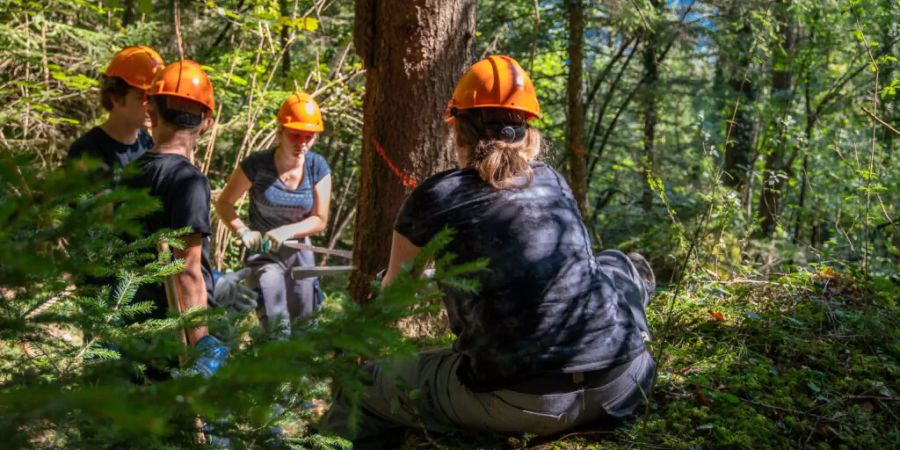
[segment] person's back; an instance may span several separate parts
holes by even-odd
[[[434,175],[415,188],[402,207],[393,231],[390,260],[381,285],[387,286],[439,231],[447,227],[456,231],[445,252],[454,253],[459,263],[488,258],[488,268],[473,275],[480,282],[477,293],[445,290],[444,303],[457,339],[452,348],[421,352],[414,361],[390,361],[371,367],[372,379],[364,393],[355,425],[349,417],[353,408],[346,394],[340,391],[321,428],[352,440],[355,448],[378,448],[395,428],[416,426],[439,432],[459,428],[550,435],[608,418],[630,416],[644,403],[657,371],[641,335],[646,327],[644,311],[652,286],[642,278],[629,257],[618,251],[605,251],[593,257],[589,237],[565,180],[550,167],[534,161],[542,147],[540,133],[528,123],[541,115],[533,83],[514,59],[496,54],[477,62],[459,81],[445,113],[445,120],[452,125],[459,168]],[[406,394],[409,389],[419,392],[415,397]]]
[[[133,163],[137,172],[134,176],[124,179],[123,183],[131,187],[149,189],[150,194],[160,200],[161,208],[145,218],[145,233],[150,234],[163,229],[175,230],[189,226],[191,234],[195,233],[202,236],[200,265],[208,300],[214,299],[212,272],[209,257],[209,236],[211,232],[209,213],[210,191],[208,179],[183,155],[160,153],[151,151],[144,154]],[[152,284],[142,289],[139,293],[155,300],[156,308],[150,317],[165,318],[167,306],[163,284]]]
[[[479,282],[479,294],[446,292],[445,300],[452,330],[458,337],[453,348],[469,357],[459,375],[472,389],[487,390],[542,372],[595,370],[630,360],[643,351],[643,343],[629,311],[620,304],[607,305],[624,301],[621,296],[603,295],[601,285],[604,281],[594,266],[590,240],[566,181],[554,170],[541,162],[532,162],[533,180],[527,187],[499,190],[483,181],[473,168],[453,169],[430,178],[410,195],[398,217],[396,229],[417,246],[423,246],[445,226],[455,230],[454,238],[446,249],[461,263],[487,258],[490,266],[474,276]]]

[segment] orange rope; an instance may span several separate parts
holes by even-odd
[[[393,163],[388,157],[384,149],[374,137],[372,137],[371,141],[380,157],[385,161],[389,168],[397,177],[401,179],[401,182],[404,186],[412,189],[416,187],[418,183],[416,179],[404,172]]]

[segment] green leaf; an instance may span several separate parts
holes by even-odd
[[[143,14],[149,14],[153,12],[153,5],[152,0],[138,0],[137,6],[138,10]]]

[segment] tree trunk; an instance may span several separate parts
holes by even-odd
[[[122,5],[123,11],[122,26],[126,27],[130,25],[134,22],[135,10],[135,0],[125,0]]]
[[[393,226],[396,214],[414,184],[437,172],[454,166],[456,160],[449,127],[442,120],[444,111],[458,79],[473,61],[475,38],[475,0],[409,0],[398,2],[371,0],[355,0],[354,44],[366,67],[366,87],[363,108],[364,119],[357,215],[354,236],[354,264],[357,269],[351,277],[349,293],[357,301],[366,301],[374,276],[388,264]]]
[[[284,88],[289,91],[293,91],[292,80],[290,79],[291,61],[291,55],[289,42],[290,38],[290,27],[286,26],[282,26],[280,34],[280,41],[283,53],[282,60],[282,74],[285,84]],[[294,12],[288,8],[290,0],[279,0],[279,9],[281,16],[292,18]]]
[[[648,212],[651,210],[654,196],[646,177],[653,171],[656,124],[658,120],[656,90],[658,79],[658,49],[660,30],[660,26],[653,30],[648,30],[647,41],[642,51],[643,78],[645,82],[643,92],[641,96],[642,102],[643,126],[643,152],[641,156],[641,164],[640,183],[643,187],[641,199],[641,204],[644,210]],[[660,0],[651,0],[651,4],[658,12],[662,4]]]
[[[775,229],[781,208],[782,190],[786,178],[784,172],[790,170],[791,161],[785,161],[788,145],[782,119],[773,125],[771,134],[779,135],[777,139],[771,140],[764,166],[762,189],[758,210],[758,214],[761,219],[761,234],[768,237]],[[781,40],[780,46],[775,47],[772,70],[772,102],[775,106],[776,118],[785,118],[791,106],[791,98],[792,74],[790,66],[795,40],[793,21],[789,10],[790,0],[777,0],[775,6],[777,25],[777,33]]]
[[[584,128],[585,124],[584,103],[582,97],[582,91],[584,48],[584,24],[582,0],[567,0],[567,7],[569,26],[568,46],[569,68],[567,86],[567,94],[568,112],[566,145],[569,156],[569,166],[570,170],[569,183],[582,216],[587,218],[587,184],[584,142]]]
[[[719,63],[730,87],[730,95],[725,96],[726,124],[726,140],[723,172],[724,172],[723,182],[742,194],[742,198],[745,202],[749,201],[749,194],[745,194],[754,149],[755,133],[755,126],[751,112],[756,98],[756,90],[748,71],[752,61],[750,51],[752,47],[745,44],[752,41],[753,35],[752,26],[742,17],[739,2],[729,4],[726,15],[729,26],[734,25],[738,27],[734,34],[734,39],[729,48],[719,48]]]

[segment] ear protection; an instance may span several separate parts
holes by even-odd
[[[500,139],[508,143],[516,142],[524,138],[526,130],[525,126],[517,124],[516,125],[504,124],[499,124],[499,132],[496,128],[493,130]]]
[[[463,118],[472,124],[479,134],[488,138],[501,140],[508,143],[518,142],[524,138],[528,127],[527,122],[521,122],[516,120],[516,116],[510,115],[509,120],[490,121],[490,122],[483,120],[482,114],[465,112],[454,107],[450,109],[449,113],[451,117]]]

